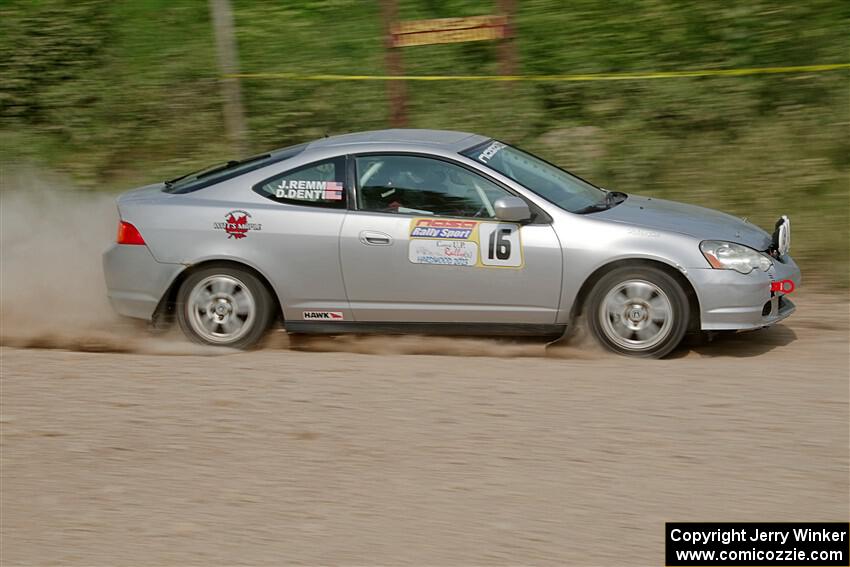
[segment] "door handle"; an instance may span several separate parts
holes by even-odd
[[[359,233],[359,238],[362,244],[369,245],[375,245],[379,246],[392,244],[392,238],[387,234],[376,231],[365,230]]]

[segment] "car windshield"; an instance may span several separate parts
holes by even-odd
[[[483,164],[508,177],[556,205],[570,212],[583,212],[605,202],[605,191],[545,161],[519,149],[495,140],[491,140],[466,150],[462,154]]]

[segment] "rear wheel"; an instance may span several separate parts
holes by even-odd
[[[660,358],[670,353],[681,341],[687,329],[689,313],[687,296],[682,287],[671,275],[658,268],[642,266],[630,267],[626,266],[614,270],[602,277],[593,288],[589,297],[586,311],[589,327],[600,343],[614,352],[637,357]]]
[[[246,271],[227,266],[211,266],[191,274],[183,283],[178,291],[177,312],[178,323],[187,337],[196,342],[212,345],[243,349],[251,348],[262,338],[272,319],[272,298],[264,284],[254,275]]]

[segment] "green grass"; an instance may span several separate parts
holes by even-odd
[[[769,228],[779,214],[790,214],[795,226],[794,249],[808,280],[846,288],[850,283],[850,72],[586,83],[411,82],[407,85],[410,126],[477,131],[517,143],[606,187],[685,201],[725,210]],[[231,155],[224,137],[214,46],[206,0],[80,0],[5,0],[0,6],[4,27],[0,68],[0,161],[7,164],[25,162],[71,174],[80,186],[112,191],[172,176]],[[806,2],[614,0],[610,2],[520,0],[516,25],[521,74],[551,74],[781,66],[850,61],[850,3],[835,0]],[[316,0],[295,3],[233,0],[242,71],[248,72],[385,74],[379,3],[350,0]],[[244,80],[242,84],[252,151],[288,145],[324,135],[388,126],[387,86],[380,82]],[[496,43],[479,42],[403,49],[407,74],[498,74]],[[492,5],[469,0],[399,0],[401,18],[410,19],[488,14]]]

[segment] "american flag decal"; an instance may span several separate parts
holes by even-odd
[[[343,200],[343,184],[339,182],[326,182],[325,186],[324,195],[324,200]]]

